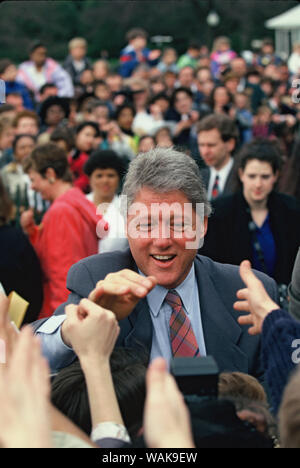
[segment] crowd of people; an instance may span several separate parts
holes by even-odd
[[[192,39],[181,57],[171,46],[162,50],[147,48],[147,31],[135,27],[126,35],[127,45],[120,51],[119,64],[113,68],[104,58],[93,62],[87,55],[88,45],[84,38],[72,38],[68,55],[62,63],[48,56],[46,44],[33,42],[26,62],[17,65],[8,58],[0,59],[0,79],[6,83],[6,103],[0,105],[0,285],[7,296],[14,290],[29,303],[20,335],[9,321],[9,299],[0,294],[0,342],[6,343],[5,364],[0,364],[0,396],[8,402],[0,412],[0,447],[186,447],[300,447],[300,440],[297,351],[300,310],[300,106],[294,81],[300,79],[299,43],[287,61],[276,55],[272,40],[265,38],[260,51],[235,53],[227,36],[215,39],[212,50]],[[201,361],[206,355],[214,358],[219,370],[217,392],[191,399],[185,389],[182,394],[168,368],[173,359],[186,358]]]

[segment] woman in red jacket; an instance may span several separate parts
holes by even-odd
[[[73,186],[66,153],[52,142],[36,148],[26,162],[25,170],[29,175],[33,189],[41,193],[43,199],[50,201],[51,205],[44,217],[40,226],[34,225],[33,213],[29,211],[23,213],[21,220],[22,228],[27,234],[39,257],[43,273],[44,304],[39,318],[50,316],[60,304],[68,298],[68,291],[66,285],[67,273],[71,266],[82,258],[98,253],[98,241],[96,233],[97,224],[99,217],[95,215],[95,209],[93,204],[87,200],[82,191]]]

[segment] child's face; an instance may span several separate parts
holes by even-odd
[[[170,65],[177,61],[177,57],[175,51],[170,50],[170,51],[165,52],[163,56],[163,60],[165,64]]]
[[[247,100],[246,96],[242,95],[236,95],[235,98],[235,104],[238,109],[243,109],[247,107]]]
[[[270,123],[271,116],[271,112],[265,111],[258,113],[258,119],[261,124],[266,124]]]
[[[77,46],[72,48],[70,52],[74,60],[81,60],[85,57],[86,53],[86,47],[82,45],[83,46]]]
[[[132,39],[131,44],[136,50],[141,50],[145,48],[146,46],[146,39],[144,37],[140,36],[136,37],[137,38]]]
[[[110,99],[110,91],[107,86],[101,84],[97,86],[94,93],[96,97],[97,97],[101,100],[106,101]]]
[[[13,65],[8,66],[4,72],[1,76],[1,78],[5,81],[15,81],[17,74],[17,70],[16,66],[12,64]]]

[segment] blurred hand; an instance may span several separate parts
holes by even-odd
[[[41,355],[39,339],[34,337],[30,327],[25,327],[19,335],[8,366],[0,366],[0,399],[1,403],[0,420],[0,446],[7,448],[47,448],[51,446],[50,427],[50,391],[49,370],[47,362]]]
[[[194,448],[189,413],[184,401],[183,396],[180,392],[173,377],[168,372],[165,360],[161,358],[156,358],[151,364],[147,372],[146,380],[147,392],[144,414],[144,431],[145,439],[149,448]]]
[[[28,211],[24,211],[21,216],[20,221],[21,226],[25,234],[30,235],[32,231],[35,227],[34,215],[33,210],[26,210]]]
[[[153,117],[157,120],[161,119],[163,118],[160,106],[156,104],[152,104],[151,106],[150,104],[150,112]]]
[[[240,275],[247,288],[239,290],[237,293],[238,301],[234,303],[234,309],[241,311],[248,312],[251,314],[238,317],[238,322],[242,325],[253,325],[247,332],[251,335],[261,334],[263,322],[269,313],[280,308],[270,297],[266,291],[262,283],[254,274],[251,269],[251,264],[247,259],[240,264]]]
[[[70,305],[66,307],[66,314],[67,318],[62,326],[63,339],[68,341],[80,360],[93,358],[97,362],[108,361],[120,331],[116,317],[114,313],[101,307],[84,298],[79,305]]]
[[[193,123],[191,119],[187,119],[189,120],[181,120],[176,126],[174,131],[174,135],[177,135],[181,133],[182,131],[191,127]]]
[[[16,344],[19,335],[16,329],[12,325],[8,314],[9,308],[9,299],[5,295],[0,293],[0,338],[5,344],[5,356],[6,362],[9,362],[11,356]]]
[[[148,56],[148,59],[151,60],[155,60],[159,58],[161,54],[161,51],[158,49],[154,49],[156,50],[151,50]]]
[[[118,272],[108,274],[104,280],[98,282],[95,289],[90,294],[88,299],[93,302],[102,307],[113,312],[115,314],[118,321],[127,317],[142,298],[146,297],[149,292],[154,288],[157,283],[156,279],[153,276],[145,277],[129,269],[125,269]]]
[[[194,110],[192,110],[190,114],[190,119],[192,122],[193,123],[197,122],[199,119],[200,115],[198,111]]]

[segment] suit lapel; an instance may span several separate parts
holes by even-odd
[[[195,269],[198,286],[202,321],[205,342],[207,355],[213,355],[219,366],[220,370],[227,370],[234,371],[243,369],[246,373],[248,370],[248,359],[246,355],[237,345],[242,332],[240,326],[227,309],[222,301],[222,297],[215,287],[212,276],[203,262],[198,258],[195,259]],[[223,294],[226,295],[226,290]]]
[[[129,331],[124,339],[125,346],[130,347],[135,347],[139,346],[144,348],[146,347],[147,351],[150,353],[152,345],[152,340],[153,328],[152,321],[150,315],[148,303],[146,297],[145,299],[140,300],[137,305],[133,310],[129,317],[126,319],[127,323],[127,331]],[[130,253],[131,259],[131,264],[130,269],[131,269],[138,273],[138,269]]]

